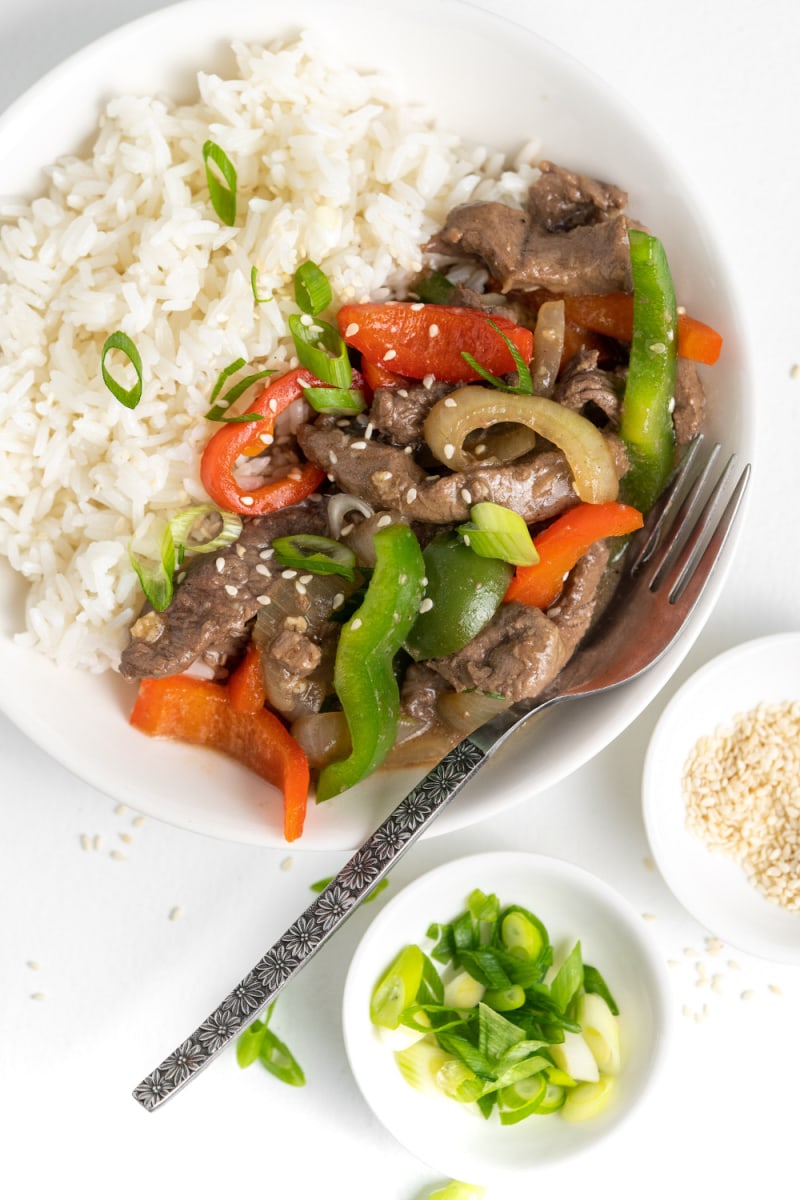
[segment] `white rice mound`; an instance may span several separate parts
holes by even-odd
[[[49,170],[47,194],[27,203],[5,201],[0,211],[0,553],[27,583],[25,627],[15,639],[64,666],[100,671],[116,667],[143,598],[128,556],[129,541],[155,520],[207,499],[198,475],[201,450],[216,427],[204,419],[219,372],[239,357],[259,367],[296,365],[285,319],[294,311],[293,272],[307,258],[319,263],[331,281],[336,301],[378,299],[401,293],[422,264],[420,248],[455,204],[484,197],[520,202],[536,170],[444,132],[427,113],[403,103],[387,80],[333,64],[310,37],[265,47],[235,44],[235,78],[200,73],[194,103],[180,105],[162,96],[116,98],[108,103],[87,156],[63,158]],[[101,378],[101,352],[108,335],[119,329],[133,339],[143,363],[143,396],[133,412],[114,399]],[[207,138],[221,146],[238,170],[236,226],[225,227],[210,204],[202,151]],[[108,366],[127,387],[134,381],[123,358],[109,358]],[[257,276],[258,304],[250,281],[253,266]]]

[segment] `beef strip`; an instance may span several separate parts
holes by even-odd
[[[429,660],[427,665],[436,671],[456,690],[462,691],[474,688],[504,696],[510,704],[534,697],[560,672],[568,657],[566,647],[555,624],[540,609],[512,602],[502,605],[488,625],[466,646],[449,657]]]
[[[538,450],[507,465],[480,465],[442,476],[431,476],[403,450],[363,436],[356,426],[355,435],[341,427],[319,422],[302,427],[297,436],[306,456],[326,471],[342,491],[360,496],[376,509],[396,511],[407,521],[439,525],[465,521],[473,504],[487,500],[515,509],[529,525],[550,518],[579,503],[572,481],[572,473],[562,452],[554,449]]]
[[[440,674],[455,690],[461,691],[473,688],[502,695],[511,704],[536,698],[557,676],[578,648],[596,613],[609,555],[607,543],[598,542],[584,555],[570,574],[557,604],[547,614],[536,608],[517,603],[502,604],[486,628],[463,649],[446,658],[430,660],[424,665]]]
[[[595,224],[625,209],[628,198],[626,192],[618,187],[566,169],[548,161],[541,161],[539,176],[529,188],[527,210],[532,227],[543,233],[563,233],[580,226]]]
[[[370,422],[394,446],[418,446],[424,442],[423,425],[428,414],[437,401],[453,391],[453,383],[435,381],[429,388],[421,383],[411,383],[401,388],[376,388],[369,412]]]
[[[706,405],[704,389],[695,363],[679,357],[677,367],[675,402],[673,421],[678,445],[686,445],[700,432],[704,425]]]
[[[262,555],[276,537],[302,532],[322,533],[326,531],[325,509],[321,504],[310,501],[272,514],[247,519],[237,542],[217,553],[199,557],[185,580],[177,587],[170,605],[162,612],[147,612],[132,626],[129,644],[122,653],[120,671],[124,678],[164,677],[184,671],[198,659],[216,668],[232,653],[243,647],[249,636],[249,626],[262,603],[261,599],[280,581],[280,568]]]
[[[581,348],[568,362],[559,376],[552,398],[567,408],[580,412],[590,405],[602,411],[614,427],[618,427],[621,408],[621,398],[624,391],[624,378],[617,372],[609,372],[598,367],[599,354],[596,349]]]

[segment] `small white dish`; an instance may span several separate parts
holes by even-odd
[[[639,916],[612,888],[583,869],[561,860],[520,852],[489,852],[452,861],[422,876],[396,896],[372,923],[354,955],[344,989],[343,1022],[346,1050],[355,1079],[367,1103],[384,1126],[408,1151],[440,1173],[483,1186],[524,1181],[525,1177],[589,1149],[615,1132],[645,1098],[666,1058],[671,1023],[667,971]],[[426,932],[432,922],[447,922],[463,911],[468,896],[474,888],[498,895],[501,904],[521,904],[536,914],[547,928],[554,947],[568,949],[580,938],[584,960],[601,971],[620,1009],[622,1064],[609,1107],[592,1119],[572,1125],[557,1115],[532,1117],[516,1125],[502,1126],[496,1116],[486,1120],[474,1110],[444,1096],[420,1094],[401,1077],[390,1048],[369,1021],[370,995],[381,973],[403,947],[413,942],[426,948]]]
[[[658,720],[646,757],[643,780],[644,818],[653,856],[669,888],[686,909],[714,935],[745,952],[775,961],[800,965],[800,912],[789,911],[763,896],[736,861],[720,852],[710,850],[701,838],[686,828],[686,805],[681,782],[685,764],[698,739],[730,724],[740,714],[747,713],[760,704],[800,700],[800,631],[760,638],[728,650],[699,669],[676,693]]]

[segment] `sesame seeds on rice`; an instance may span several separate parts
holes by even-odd
[[[751,882],[767,899],[790,911],[800,912],[800,700],[761,704],[735,717],[731,723],[698,740],[687,759],[682,778],[687,827],[715,851],[725,853],[740,863]]]

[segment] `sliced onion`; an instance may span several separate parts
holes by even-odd
[[[437,402],[426,419],[424,429],[426,442],[437,459],[453,470],[460,471],[478,464],[480,460],[468,457],[463,448],[466,437],[476,429],[490,427],[501,422],[516,422],[529,428],[562,450],[572,471],[576,494],[586,503],[603,503],[617,499],[619,485],[612,452],[601,432],[586,418],[546,397],[521,395],[468,385]]]
[[[368,503],[357,496],[345,493],[338,493],[330,498],[327,511],[329,528],[333,538],[337,540],[341,537],[341,530],[348,513],[355,511],[359,512],[365,517],[371,517],[374,513],[374,508]]]
[[[306,754],[311,768],[320,769],[331,762],[347,757],[351,750],[351,742],[348,724],[344,712],[332,711],[325,713],[317,713],[301,716],[291,724],[291,733]]]
[[[534,348],[531,369],[533,391],[535,395],[546,397],[552,396],[563,353],[565,334],[565,306],[563,300],[544,302],[539,309],[534,334]]]
[[[469,734],[496,715],[509,707],[509,703],[503,696],[478,691],[444,692],[437,699],[437,711],[440,717],[447,725],[465,736]]]

